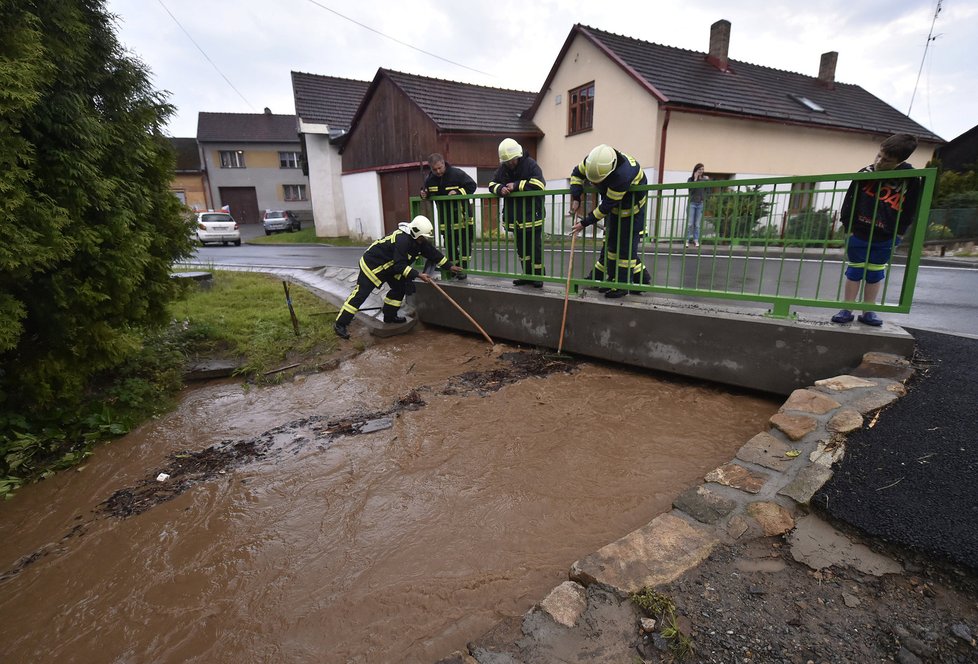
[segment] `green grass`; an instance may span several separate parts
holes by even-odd
[[[268,382],[266,373],[287,364],[298,363],[298,370],[314,370],[317,365],[316,355],[336,349],[337,341],[332,328],[336,309],[300,286],[289,284],[290,294],[298,322],[299,336],[295,334],[281,280],[255,273],[214,271],[213,285],[207,289],[189,288],[185,298],[171,305],[171,316],[192,332],[196,330],[202,341],[196,347],[203,355],[220,353],[242,358],[245,364],[240,372],[258,382]]]
[[[369,240],[360,240],[348,237],[337,237],[329,238],[316,236],[314,226],[306,225],[302,230],[295,232],[288,232],[274,233],[269,236],[264,235],[248,240],[248,244],[321,244],[329,246],[367,246],[373,241]]]

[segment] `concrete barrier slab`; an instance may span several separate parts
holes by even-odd
[[[571,353],[779,394],[788,394],[825,377],[844,374],[860,365],[865,353],[873,351],[907,357],[913,353],[914,339],[899,327],[887,326],[867,332],[862,327],[840,326],[814,319],[783,320],[767,318],[754,309],[722,312],[665,304],[657,296],[629,297],[614,302],[589,294],[570,297],[563,350]],[[531,293],[488,278],[482,286],[473,277],[463,285],[448,281],[441,285],[494,338],[550,348],[558,347],[563,306],[563,291],[551,285]],[[414,300],[422,322],[472,332],[472,325],[430,286],[419,282]]]

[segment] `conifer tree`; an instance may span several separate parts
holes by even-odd
[[[161,323],[174,288],[169,277],[172,261],[191,252],[188,226],[180,202],[168,191],[175,160],[163,129],[173,110],[163,94],[153,89],[146,66],[124,50],[115,37],[113,20],[101,0],[0,0],[0,403],[0,412],[28,412],[72,404],[92,375],[115,365],[138,345],[138,329]]]

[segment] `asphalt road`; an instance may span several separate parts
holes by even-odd
[[[915,362],[918,373],[909,386],[908,394],[890,406],[876,424],[848,435],[845,457],[827,484],[812,499],[812,505],[877,537],[978,570],[978,454],[974,441],[973,415],[978,398],[978,383],[973,379],[978,368],[978,340],[911,329],[917,344]]]
[[[793,296],[812,297],[821,292],[823,297],[833,297],[838,288],[838,276],[841,272],[841,259],[825,261],[834,275],[831,280],[819,275],[817,264],[787,260],[778,271],[772,269],[772,261],[762,261],[755,257],[737,256],[718,260],[716,270],[711,257],[700,259],[660,253],[656,256],[648,255],[645,262],[655,273],[656,283],[678,286],[706,288],[720,286],[747,292],[780,293]],[[884,319],[901,326],[978,338],[978,261],[930,261],[919,269],[913,306],[909,314],[884,314]],[[326,266],[356,267],[363,247],[330,247],[322,245],[244,245],[238,246],[210,246],[198,248],[194,264],[212,268],[231,267],[312,268]],[[575,274],[583,274],[594,262],[594,253],[584,250],[575,259]],[[797,311],[807,316],[830,318],[834,310],[799,306]],[[894,265],[890,282],[897,285],[903,278],[903,267]],[[737,306],[767,309],[768,304],[736,302]],[[698,298],[713,304],[732,304],[727,300]],[[245,227],[244,239],[255,236],[254,229]],[[896,300],[896,292],[887,294],[887,301]],[[510,264],[507,269],[514,270],[516,264]]]

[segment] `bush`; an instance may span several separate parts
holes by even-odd
[[[745,239],[752,237],[760,219],[768,216],[770,204],[766,199],[767,193],[760,191],[760,185],[748,188],[727,188],[723,191],[708,198],[705,209],[705,215],[713,225],[719,238],[730,240]]]
[[[932,223],[928,225],[925,237],[926,240],[937,240],[950,239],[954,237],[954,234],[951,229],[943,225]]]
[[[810,208],[788,218],[784,232],[784,240],[818,240],[823,241],[831,238],[834,224],[834,217],[831,208],[823,208],[817,211]]]

